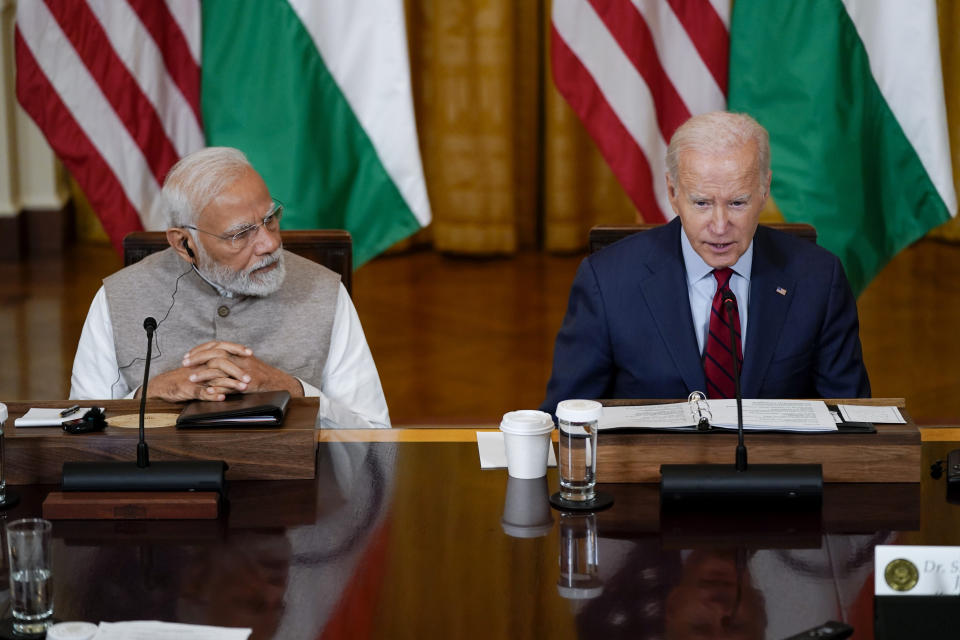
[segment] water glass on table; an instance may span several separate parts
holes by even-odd
[[[21,519],[9,523],[6,528],[13,621],[13,628],[16,633],[28,635],[43,633],[51,625],[53,613],[52,558],[51,547],[51,535],[52,525],[49,521],[41,519]]]
[[[571,399],[560,402],[556,410],[559,427],[559,461],[560,495],[563,500],[574,502],[589,502],[595,500],[596,470],[596,456],[598,423],[602,415],[602,404],[592,400]]]

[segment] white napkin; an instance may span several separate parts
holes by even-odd
[[[507,466],[503,434],[501,431],[491,431],[487,432],[476,432],[481,468],[483,469],[506,468]],[[555,452],[551,442],[549,450],[548,467],[557,467],[557,462]]]

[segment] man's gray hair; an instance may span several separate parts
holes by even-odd
[[[175,164],[167,174],[160,196],[168,228],[181,227],[188,225],[196,226],[199,215],[211,202],[245,174],[252,166],[244,154],[237,149],[226,147],[208,147],[187,155]]]
[[[703,153],[720,153],[737,149],[751,141],[757,145],[757,169],[763,180],[770,172],[770,149],[768,132],[753,118],[747,114],[722,111],[716,111],[692,117],[675,130],[669,144],[666,157],[666,166],[672,183],[677,185],[678,179],[680,156],[687,151],[695,151]]]

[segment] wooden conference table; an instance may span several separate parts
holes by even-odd
[[[822,513],[813,518],[768,514],[738,517],[665,518],[659,512],[656,484],[605,484],[617,500],[612,509],[592,516],[561,515],[546,506],[547,495],[558,487],[554,468],[544,480],[510,480],[504,470],[481,471],[472,430],[424,428],[371,432],[318,432],[316,479],[232,481],[227,513],[212,521],[58,521],[54,523],[55,614],[61,620],[150,619],[254,627],[253,638],[635,638],[692,637],[783,638],[830,619],[845,619],[857,628],[857,637],[872,637],[873,548],[877,543],[960,545],[960,508],[946,502],[945,483],[924,472],[920,483],[827,485]],[[960,429],[925,429],[921,463],[924,469],[958,445]],[[43,498],[54,485],[15,485],[22,503],[1,518],[39,517]],[[37,434],[7,427],[8,457]],[[8,403],[12,421],[27,405]],[[132,405],[110,402],[108,416]]]

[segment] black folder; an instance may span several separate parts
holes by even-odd
[[[285,417],[291,396],[288,391],[272,391],[244,394],[231,394],[222,401],[192,401],[181,412],[176,423],[177,428],[246,427],[281,426]]]

